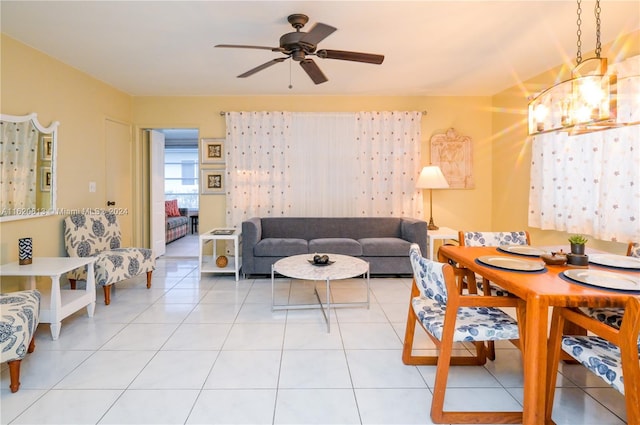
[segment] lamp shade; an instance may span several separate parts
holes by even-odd
[[[423,189],[444,189],[449,188],[449,185],[441,170],[439,166],[435,165],[430,165],[423,168],[420,174],[416,184],[416,188]]]

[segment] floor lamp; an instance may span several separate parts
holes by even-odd
[[[434,223],[432,209],[433,204],[432,199],[432,189],[445,189],[450,187],[439,166],[435,165],[430,165],[423,168],[416,183],[416,187],[420,189],[429,189],[430,197],[430,217],[428,226],[428,230],[436,230],[439,228]]]

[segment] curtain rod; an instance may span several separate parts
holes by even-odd
[[[225,111],[220,111],[219,114],[221,116],[225,116],[227,112]],[[421,114],[424,116],[428,115],[426,110],[425,111],[421,111]]]

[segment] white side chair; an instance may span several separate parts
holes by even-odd
[[[35,331],[39,323],[40,300],[41,296],[39,291],[34,289],[9,293],[0,294],[0,363],[8,362],[10,377],[10,389],[13,394],[18,391],[20,384],[20,368],[22,359],[29,353],[33,352],[35,348]]]

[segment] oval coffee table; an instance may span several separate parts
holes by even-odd
[[[272,287],[272,311],[276,310],[299,309],[321,308],[327,324],[327,331],[330,332],[330,308],[362,306],[370,307],[370,293],[369,262],[350,256],[335,254],[327,254],[334,263],[326,266],[320,266],[314,265],[309,262],[315,254],[303,254],[287,257],[279,260],[272,265],[271,279]],[[321,302],[317,287],[313,288],[319,304],[275,304],[275,291],[274,280],[276,273],[286,277],[303,280],[326,281],[326,303]],[[330,284],[332,280],[348,279],[360,276],[364,276],[366,283],[366,302],[331,303]]]

